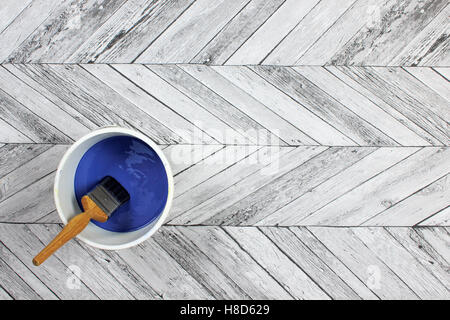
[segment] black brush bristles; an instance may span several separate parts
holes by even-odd
[[[105,213],[109,216],[121,205],[127,202],[130,198],[129,194],[123,186],[115,179],[109,176],[103,178],[99,183],[88,195]]]

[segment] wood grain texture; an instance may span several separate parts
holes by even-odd
[[[449,43],[448,2],[444,0],[426,1],[416,0],[405,2],[401,0],[348,0],[344,1],[318,0],[297,1],[289,0],[260,1],[252,0],[217,1],[212,5],[209,1],[139,0],[85,0],[37,0],[20,2],[6,1],[0,14],[0,61],[20,63],[32,62],[63,63],[168,63],[243,64],[298,65],[445,66],[449,65]]]
[[[314,44],[324,32],[334,24],[338,18],[354,4],[355,0],[344,0],[339,2],[331,1],[320,1],[289,33],[261,62],[261,64],[277,65],[279,64],[290,65],[294,65],[297,60],[308,50],[310,46]]]
[[[6,0],[2,2],[2,7],[0,11],[0,32],[1,32],[6,29],[11,22],[31,3],[31,0],[23,1],[19,2],[12,0]]]
[[[444,284],[432,274],[409,252],[400,243],[392,241],[390,236],[384,229],[378,228],[368,228],[366,229],[355,229],[354,232],[359,239],[367,246],[387,265],[403,280],[406,285],[410,288],[422,299],[431,299],[438,296],[445,297],[447,300],[450,294]],[[390,245],[387,247],[387,242]]]
[[[249,0],[219,0],[212,3],[206,0],[197,1],[185,12],[157,39],[137,58],[136,62],[141,63],[152,61],[164,63],[189,62],[226,24],[248,4]]]
[[[329,62],[329,64],[340,65],[375,65],[384,66],[388,65],[390,61],[400,54],[404,47],[414,40],[418,33],[431,22],[448,3],[447,1],[426,1],[414,0],[409,2],[398,1],[383,1],[381,5],[377,4],[368,7],[367,10],[370,10],[371,16],[366,25],[362,28],[339,50],[335,54]],[[448,34],[444,33],[439,36],[444,38],[442,41],[448,41]],[[433,52],[438,48],[433,48],[430,52],[426,51],[425,55]]]
[[[294,0],[288,0],[251,36],[242,45],[225,63],[229,65],[256,64],[260,64],[264,59],[290,32],[317,4],[320,0],[306,0],[301,2]]]
[[[448,264],[443,255],[445,247],[445,237],[449,232],[444,228],[336,228],[302,227],[288,228],[266,227],[261,228],[196,226],[164,226],[148,241],[136,247],[115,252],[97,251],[75,240],[39,268],[32,268],[28,254],[44,244],[40,242],[52,237],[62,227],[55,225],[36,225],[0,224],[1,257],[0,266],[4,294],[15,299],[49,298],[72,299],[117,299],[121,298],[142,299],[193,299],[234,298],[249,299],[259,297],[298,299],[392,299],[449,298],[445,287],[448,283]],[[74,269],[81,281],[73,281]],[[99,270],[108,275],[107,279],[100,275]]]
[[[269,131],[263,135],[257,133],[265,131],[263,127],[251,117],[247,115],[239,109],[234,106],[218,94],[178,67],[174,66],[160,65],[153,65],[147,67],[191,99],[228,124],[235,132],[226,142],[229,144],[233,143],[248,144],[270,144],[271,140],[277,140]]]
[[[32,270],[28,266],[21,262],[16,255],[12,252],[1,242],[0,248],[2,256],[2,260],[11,268],[12,268],[17,275],[26,282],[29,287],[40,297],[47,300],[55,300],[59,298],[32,272]],[[16,299],[25,298],[23,297],[13,297]]]
[[[410,194],[411,189],[419,190],[448,173],[447,163],[443,160],[447,150],[438,148],[425,148],[418,151],[396,165],[355,188],[350,191],[341,197],[323,207],[304,220],[303,223],[308,224],[330,224],[349,225],[362,224],[375,215],[386,209],[391,207],[404,198],[403,194]],[[427,161],[429,168],[423,170],[423,161]]]
[[[387,146],[412,146],[447,145],[449,140],[449,105],[447,92],[448,82],[432,68],[419,68],[413,71],[399,68],[337,67],[303,67],[299,68],[256,66],[234,66],[214,67],[195,65],[113,65],[93,64],[79,65],[37,64],[27,65],[5,65],[0,70],[0,96],[2,100],[0,125],[4,128],[0,134],[0,142],[23,142],[69,143],[95,128],[109,124],[135,128],[161,144],[213,144],[268,145]]]
[[[447,208],[442,209],[431,216],[425,219],[418,224],[418,225],[423,226],[448,226],[450,222],[450,206],[445,207]]]
[[[125,0],[105,0],[100,2],[96,0],[86,0],[88,1],[70,2],[64,2],[57,6],[57,10],[51,15],[18,46],[7,58],[7,62],[63,62],[96,30],[106,21],[110,18],[113,13],[124,4]]]
[[[0,115],[3,121],[5,122],[15,129],[19,130],[22,135],[29,138],[32,142],[41,143],[48,143],[52,141],[55,143],[68,143],[73,141],[69,137],[41,118],[27,108],[0,88]]]
[[[379,148],[364,156],[358,161],[320,183],[315,187],[313,187],[293,200],[266,217],[257,222],[258,225],[272,224],[285,225],[292,225],[301,224],[303,220],[330,202],[338,198],[359,185],[394,165],[398,162],[409,156],[418,150],[417,148],[400,149],[394,148]]]
[[[424,68],[408,67],[403,69],[407,70],[406,71],[423,83],[433,90],[448,101],[450,101],[450,85],[447,79],[434,70],[430,68]]]
[[[313,225],[346,225],[412,226],[419,224],[434,225],[429,221],[437,221],[435,225],[446,225],[448,213],[448,175],[450,171],[446,160],[448,147],[322,147],[312,146],[298,147],[211,145],[171,145],[163,148],[175,175],[175,198],[168,220],[168,224],[245,225],[272,226]],[[0,172],[0,221],[29,223],[59,222],[53,202],[52,187],[56,166],[69,145],[49,145],[45,144],[13,145],[8,144],[0,148],[3,166]]]
[[[395,142],[384,134],[346,108],[301,75],[288,68],[264,67],[253,67],[255,71],[270,82],[325,122],[329,123],[335,130],[334,136],[339,134],[345,137],[347,142],[342,144],[355,143],[359,145],[395,145]],[[335,143],[329,143],[330,145]]]
[[[448,133],[447,126],[449,125],[430,109],[425,104],[423,109],[422,104],[402,90],[404,86],[391,82],[387,78],[383,79],[377,72],[385,72],[380,68],[374,69],[357,67],[359,68],[338,67],[338,70],[344,73],[362,86],[369,92],[375,96],[374,99],[383,101],[377,104],[386,110],[386,112],[393,113],[399,112],[408,119],[404,123],[417,132],[430,143],[435,144],[446,144],[448,139]],[[442,108],[448,110],[448,104],[446,101]],[[332,69],[333,73],[337,69]],[[392,111],[393,108],[397,111]]]
[[[448,17],[450,13],[450,7],[448,4],[431,22],[422,29],[419,32],[403,49],[399,54],[388,63],[388,65],[409,65],[413,66],[428,65],[448,65],[449,61],[448,52],[449,48],[448,47],[449,26]]]
[[[17,48],[50,16],[58,13],[58,10],[68,5],[69,0],[59,1],[61,0],[37,0],[31,2],[0,34],[0,59],[3,62],[7,61],[10,54]]]
[[[449,299],[450,143],[449,1],[395,0],[271,0],[210,0],[34,0],[16,1],[4,0],[0,6],[0,225],[0,299],[422,299]],[[110,124],[136,129],[158,143],[171,164],[175,186],[173,204],[166,222],[148,241],[122,251],[101,251],[74,239],[38,268],[31,265],[31,258],[63,228],[53,201],[53,183],[58,162],[71,144],[90,131]]]
[[[74,63],[81,62],[85,63],[96,62],[103,63],[107,62],[112,63],[129,63],[135,61],[139,54],[144,51],[179,17],[195,2],[191,0],[171,0],[163,1],[134,0],[127,1],[118,9],[114,15],[103,24],[74,52],[64,61]]]
[[[308,67],[295,67],[294,70],[300,74],[344,106],[364,120],[369,123],[397,143],[401,145],[427,145],[427,142],[403,124],[403,119],[395,118],[394,115],[387,112],[373,101],[366,95],[358,91],[356,87],[352,87],[338,76],[334,75],[328,70],[324,68]],[[338,77],[341,81],[336,81]]]
[[[5,246],[29,269],[60,299],[99,299],[82,281],[76,281],[78,289],[73,291],[66,285],[67,281],[71,280],[72,271],[68,270],[69,265],[57,258],[47,261],[48,263],[40,268],[34,268],[30,259],[44,244],[31,231],[26,225],[12,225],[16,226],[11,229],[11,225],[0,224],[1,235],[1,243]]]
[[[311,277],[316,280],[318,286],[327,293],[332,299],[358,299],[357,294],[345,283],[310,249],[299,239],[295,235],[293,236],[290,230],[285,228],[271,228],[269,229],[263,229],[264,234],[279,247],[287,255],[293,258],[293,261]],[[330,289],[330,284],[334,288]]]
[[[272,16],[285,1],[285,0],[264,1],[261,0],[251,1],[232,19],[214,37],[204,48],[203,47],[189,63],[223,64],[228,60],[259,27],[263,25],[268,18]]]

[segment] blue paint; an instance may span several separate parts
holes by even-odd
[[[127,232],[139,229],[147,225],[160,215],[165,207],[168,195],[168,179],[163,163],[155,151],[145,143],[137,138],[125,136],[115,136],[101,141],[92,146],[84,155],[80,161],[76,170],[74,183],[76,198],[81,209],[81,198],[95,187],[103,177],[108,176],[114,177],[130,194],[130,200],[115,211],[107,222],[101,223],[97,221],[91,221],[96,225],[107,230],[118,232]]]

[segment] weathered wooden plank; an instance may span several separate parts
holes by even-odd
[[[44,120],[39,117],[24,106],[4,91],[0,89],[0,115],[3,120],[37,143],[69,143],[73,141],[63,133]]]
[[[296,145],[305,137],[304,133],[274,112],[268,107],[262,104],[254,98],[209,67],[196,65],[183,65],[181,68],[203,83],[243,112],[281,139],[282,139],[282,145],[286,143]],[[273,141],[272,144],[277,144],[277,141]]]
[[[158,300],[162,298],[131,266],[118,255],[118,251],[113,251],[99,250],[89,246],[90,245],[85,244],[78,240],[76,240],[98,263],[102,265],[105,270],[121,283],[134,298],[147,300],[151,299]]]
[[[62,299],[98,299],[98,297],[85,285],[81,275],[81,280],[60,260],[54,256],[50,258],[38,268],[34,267],[32,263],[32,257],[41,250],[44,245],[31,231],[26,225],[14,224],[0,224],[0,240],[9,250],[15,254],[28,269],[33,270],[33,273],[57,296]]]
[[[308,160],[327,149],[324,147],[298,147],[295,149],[286,151],[278,157],[276,154],[269,164],[246,177],[239,182],[226,189],[195,207],[187,211],[179,218],[170,223],[177,223],[189,221],[189,224],[214,223],[214,221],[224,221],[215,216],[215,215],[250,195],[261,187],[276,179],[286,173],[297,167]]]
[[[152,287],[162,299],[208,299],[212,298],[211,294],[184,269],[152,238],[145,242],[135,247],[129,249],[117,251],[117,255],[121,257],[125,263],[143,279],[152,286]]]
[[[450,148],[425,148],[421,150],[357,187],[318,210],[313,214],[303,220],[304,223],[312,225],[316,224],[325,225],[340,225],[340,226],[361,224],[382,211],[394,205],[401,200],[431,183],[446,174],[450,171],[450,163],[445,160],[450,152]]]
[[[126,1],[124,0],[104,0],[100,2],[96,0],[88,0],[81,2],[73,2],[65,4],[59,4],[58,9],[55,13],[47,18],[45,22],[32,32],[26,40],[9,55],[8,60],[10,62],[22,63],[31,61],[36,62],[62,63]]]
[[[124,121],[129,126],[131,126],[147,135],[151,138],[160,143],[173,143],[180,140],[179,136],[158,121],[129,101],[88,72],[77,65],[71,70],[68,68],[50,66],[52,71],[60,75],[69,77],[73,74],[75,83],[83,90],[89,94],[96,102],[100,103],[107,108],[109,114],[114,113]]]
[[[44,144],[8,144],[0,149],[0,178],[2,178],[9,173],[24,165],[47,150],[52,147],[52,145]]]
[[[287,256],[271,241],[260,231],[256,228],[230,227],[223,228],[239,245],[247,253],[265,270],[274,277],[278,283],[296,299],[329,299],[329,297],[308,275]]]
[[[177,141],[181,142],[200,143],[204,141],[201,138],[194,135],[195,127],[188,121],[146,92],[122,75],[118,73],[115,69],[111,68],[107,65],[99,64],[91,64],[81,66],[109,86],[140,109],[161,123],[180,137]]]
[[[33,141],[22,133],[14,128],[14,127],[0,118],[0,140],[4,143],[32,143]]]
[[[56,128],[63,133],[74,140],[78,139],[83,135],[88,133],[90,130],[75,119],[43,96],[38,92],[34,90],[14,76],[4,68],[0,68],[0,81],[2,90],[8,94],[13,98],[35,114],[47,122],[52,124]]]
[[[67,103],[71,105],[100,126],[109,125],[116,125],[135,128],[141,131],[159,143],[173,143],[179,140],[178,136],[146,113],[140,109],[95,77],[79,66],[75,65],[41,65],[34,65],[18,66],[22,71],[34,74],[35,77],[46,79],[43,83],[48,89],[52,91]]]
[[[442,11],[411,40],[398,55],[393,58],[388,64],[393,66],[398,65],[413,65],[411,66],[420,65],[430,65],[436,56],[446,55],[444,50],[441,52],[443,45],[448,39],[449,24],[448,19],[450,12],[450,7],[448,4]]]
[[[55,208],[54,210],[35,221],[33,222],[38,223],[48,224],[57,223],[62,223],[62,222]]]
[[[386,6],[374,7],[372,11],[373,13],[369,28],[363,28],[349,40],[345,46],[335,54],[330,63],[334,65],[386,65],[404,49],[406,45],[412,41],[416,36],[448,3],[446,0],[426,1],[417,0],[407,1],[408,2],[398,1],[388,2]]]
[[[367,300],[372,300],[379,299],[366,285],[363,281],[359,278],[346,266],[320,241],[305,227],[292,227],[288,229],[294,233],[297,237],[308,248],[331,269],[338,276],[360,297]]]
[[[446,287],[408,252],[401,244],[394,240],[393,237],[382,228],[355,228],[352,232],[372,251],[418,295],[422,299],[448,299],[450,294]]]
[[[167,68],[164,64],[159,67],[156,66],[149,68],[154,74],[158,75],[160,79],[155,81],[162,81],[170,85],[170,90],[177,89],[172,92],[171,96],[178,95],[180,102],[175,101],[169,105],[182,104],[191,106],[191,109],[187,111],[183,114],[187,117],[192,112],[190,116],[193,122],[199,124],[201,128],[207,132],[212,132],[211,136],[221,143],[227,143],[248,144],[250,140],[238,131],[234,129],[232,125],[227,120],[240,117],[232,113],[237,109],[233,107],[221,111],[222,107],[217,108],[214,103],[209,104],[201,103],[194,97],[192,97],[191,90],[195,92],[197,88],[190,87],[190,83],[186,82],[186,78],[193,78],[175,66]],[[204,92],[200,94],[203,97],[214,97],[208,93]],[[170,78],[178,78],[179,81],[174,85]],[[179,88],[179,83],[183,83],[184,88]],[[184,74],[184,79],[179,79]],[[198,81],[196,83],[203,87]],[[185,91],[188,87],[190,91]],[[187,101],[185,97],[189,98]],[[218,130],[216,133],[214,129]],[[198,114],[199,118],[196,117]]]
[[[426,85],[432,89],[437,93],[448,101],[450,101],[450,85],[447,79],[436,72],[431,68],[410,67],[406,67],[405,70]]]
[[[310,277],[316,282],[319,287],[323,290],[333,299],[361,299],[344,281],[335,274],[331,268],[327,265],[297,237],[288,228],[261,228],[261,231],[272,241],[287,255]]]
[[[443,34],[438,38],[436,40],[433,44],[429,51],[428,55],[422,59],[419,63],[420,66],[439,66],[446,67],[450,66],[450,57],[448,53],[450,49],[450,44],[449,29],[448,20],[447,22],[447,28]]]
[[[338,20],[340,16],[352,6],[355,0],[343,0],[338,2],[322,1],[317,4],[296,26],[261,62],[262,64],[279,65],[293,65],[317,40],[320,36]]]
[[[400,90],[393,91],[399,96],[401,96],[398,92],[404,92],[414,100],[410,104],[421,105],[421,107],[430,111],[429,116],[433,118],[433,123],[445,133],[446,131],[450,131],[450,127],[448,123],[450,120],[450,102],[438,94],[401,68],[391,68],[371,67],[369,71],[374,73],[384,80],[394,89],[399,88]],[[441,124],[442,120],[446,123]]]
[[[448,277],[449,267],[447,263],[442,258],[426,241],[417,234],[414,229],[410,228],[389,227],[384,229],[393,237],[420,263],[446,287],[450,287],[450,278]]]
[[[294,168],[266,184],[259,184],[257,190],[243,197],[238,201],[227,207],[210,218],[206,222],[214,225],[218,224],[231,225],[251,225],[263,219],[321,183],[338,173],[367,155],[376,150],[373,148],[337,148],[333,147],[304,162],[299,164]]]
[[[196,128],[193,133],[207,136],[201,139],[206,142],[213,142],[211,143],[223,142],[223,132],[230,128],[228,125],[191,100],[182,93],[173,87],[147,68],[142,65],[115,65],[114,68],[129,78],[140,87],[190,122],[193,123]]]
[[[29,285],[14,272],[14,270],[5,263],[1,257],[0,259],[0,280],[3,288],[7,289],[10,296],[15,299],[24,300],[41,300],[42,298],[35,292],[31,289]]]
[[[174,176],[195,165],[199,162],[210,156],[216,152],[224,147],[223,145],[171,145],[163,151],[168,159],[171,166],[172,172]]]
[[[309,12],[320,0],[306,0],[302,1],[294,0],[287,0],[282,5],[246,42],[224,63],[228,65],[253,64],[259,64],[284,38]]]
[[[285,0],[264,1],[265,0],[255,0],[248,3],[236,16],[232,18],[222,30],[203,48],[197,54],[189,63],[221,64],[225,63],[232,54],[275,12],[283,4]]]
[[[177,217],[203,203],[209,199],[219,194],[223,191],[238,183],[245,178],[266,166],[273,158],[279,156],[288,151],[289,148],[283,146],[282,150],[277,150],[278,147],[263,147],[256,152],[249,155],[241,161],[235,162],[225,169],[219,172],[205,181],[190,189],[183,194],[175,198],[169,219],[175,223],[180,220]],[[195,216],[195,210],[194,213],[184,216],[181,220],[185,223],[190,223],[190,217]]]
[[[450,226],[450,206],[448,206],[448,207],[436,213],[418,224],[420,226]]]
[[[269,144],[271,140],[269,131],[265,134],[257,134],[264,128],[251,118],[210,89],[177,66],[163,65],[152,65],[147,67],[197,103],[205,108],[214,115],[225,122],[237,132],[230,132],[225,138],[226,144],[241,143]]]
[[[56,209],[53,199],[53,185],[55,173],[52,173],[35,182],[26,188],[16,193],[7,199],[0,203],[0,221],[5,222],[23,222],[23,223],[36,221]]]
[[[398,120],[374,103],[367,97],[345,83],[326,69],[321,67],[309,67],[294,67],[295,70],[328,94],[347,108],[369,123],[401,145],[418,145],[427,144],[427,142],[421,138]]]
[[[10,296],[0,285],[0,299],[3,300],[13,300],[12,296]]]
[[[309,230],[341,261],[379,297],[382,299],[417,299],[419,298],[391,269],[383,263],[375,253],[368,249],[362,241],[353,233],[353,229],[349,228],[330,228],[310,227]]]
[[[267,81],[250,70],[243,67],[225,66],[227,67],[213,67],[217,72],[269,108],[298,129],[303,135],[299,135],[298,142],[303,144],[330,143],[332,139],[336,142],[345,144],[349,140],[312,112],[295,101]]]
[[[3,32],[0,32],[0,57],[0,61],[4,62],[12,52],[26,40],[45,20],[62,6],[67,5],[71,0],[32,0],[29,4],[9,25]]]
[[[32,269],[28,267],[19,260],[4,244],[0,242],[0,247],[1,259],[22,279],[26,282],[26,283],[40,298],[48,300],[59,299],[33,272]],[[29,298],[28,296],[24,296],[23,299]]]
[[[368,23],[373,18],[374,10],[386,7],[388,0],[381,1],[377,0],[358,0],[345,12],[337,19],[335,23],[322,33],[315,43],[314,43],[303,53],[295,63],[297,65],[326,65],[337,51],[338,52],[361,28],[367,28]]]
[[[427,243],[431,245],[436,252],[447,262],[447,266],[450,262],[450,254],[449,237],[449,233],[447,228],[440,228],[424,227],[419,228],[414,229]]]
[[[345,73],[381,99],[386,103],[400,112],[424,130],[444,144],[449,143],[449,138],[445,131],[447,124],[428,108],[423,108],[419,102],[404,92],[400,83],[394,86],[385,79],[380,76],[373,68],[355,67],[351,68],[345,67],[338,67],[341,71]]]
[[[329,124],[334,129],[334,133],[332,134],[323,130],[323,125],[315,127],[316,132],[323,131],[322,134],[334,140],[330,145],[397,145],[393,140],[338,102],[303,76],[290,68],[285,68],[261,66],[251,68],[257,73],[282,91],[318,117]],[[345,137],[340,140],[346,141],[340,143],[334,136]]]
[[[167,158],[170,164],[172,172],[174,176],[194,165],[213,154],[223,147],[222,145],[171,145],[163,151]]]
[[[52,87],[50,85],[50,91],[46,86],[47,80],[43,79],[39,77],[34,77],[33,73],[31,72],[26,73],[18,68],[16,64],[6,64],[2,66],[18,78],[43,96],[68,114],[84,126],[90,129],[94,129],[98,127],[90,118],[88,118],[82,114],[75,108],[68,104],[60,98],[52,91]],[[53,89],[59,91],[60,89],[54,86]],[[23,65],[20,66],[24,67]]]
[[[75,241],[69,241],[54,253],[45,263],[46,264],[52,260],[59,259],[65,266],[77,266],[80,270],[80,278],[87,287],[96,295],[102,299],[131,299],[133,297],[121,283],[112,275],[107,273],[105,269]],[[31,231],[42,243],[47,244],[61,231],[62,227],[58,225],[29,224],[28,227]]]
[[[128,63],[132,62],[150,45],[193,3],[193,0],[174,0],[160,1],[138,0],[131,0],[126,2],[79,47],[65,62],[80,63],[78,62],[89,63],[93,62],[106,63]]]
[[[55,171],[60,160],[68,148],[66,145],[56,145],[45,151],[23,165],[2,177],[0,181],[0,204],[4,201],[29,185]]]
[[[171,227],[176,234],[181,234],[187,238],[213,261],[215,265],[235,283],[252,299],[294,299],[269,273],[253,260],[249,254],[239,246],[239,243],[235,241],[219,227],[188,228],[184,227]]]
[[[450,176],[448,174],[441,178],[385,210],[363,223],[362,225],[371,226],[377,225],[380,226],[414,226],[439,211],[450,205]]]
[[[151,62],[166,63],[174,63],[182,61],[190,61],[229,21],[250,1],[246,0],[230,0],[226,1],[222,0],[212,3],[207,0],[198,0],[187,10],[157,39],[139,56],[136,62],[141,63]]]
[[[197,164],[178,174],[174,179],[174,197],[177,197],[183,194],[192,188],[197,186],[206,180],[226,169],[235,163],[242,160],[259,149],[258,147],[254,146],[243,147],[241,146],[226,146],[219,150],[207,158],[201,161]]]
[[[31,0],[20,1],[10,0],[5,0],[3,1],[2,2],[2,6],[0,10],[0,33],[4,31],[8,26],[31,2]]]
[[[434,67],[433,70],[437,72],[447,80],[450,81],[450,68],[440,67]]]
[[[316,187],[310,189],[291,202],[272,213],[257,223],[257,225],[283,225],[287,226],[294,225],[304,225],[303,220],[324,206],[338,198],[381,172],[382,172],[419,150],[419,148],[379,148],[337,174],[330,177]]]
[[[175,227],[163,227],[158,233],[153,236],[156,242],[194,278],[199,283],[201,283],[212,296],[217,299],[250,299],[249,295],[225,274],[219,268],[209,257],[210,253],[205,254],[187,237]]]
[[[93,81],[80,81],[73,70],[74,66],[66,65],[65,66],[59,65],[55,67],[59,68],[68,68],[64,75],[60,75],[56,72],[53,72],[47,65],[16,64],[15,67],[35,81],[39,83],[50,92],[71,107],[77,110],[93,122],[97,126],[104,126],[114,124],[126,126],[126,123],[114,113],[109,111],[103,104],[95,100],[88,94],[89,90],[85,90],[83,82],[92,87],[96,87]]]
[[[419,125],[408,118],[396,109],[402,109],[401,107],[397,107],[396,102],[392,96],[387,102],[371,91],[369,85],[363,85],[361,80],[348,75],[336,67],[328,66],[324,69],[326,69],[342,81],[368,99],[376,105],[412,131],[414,132],[421,138],[416,145],[426,146],[427,145],[443,145],[440,141],[435,138],[428,132],[419,126]],[[388,95],[388,91],[384,91],[384,95]]]
[[[423,59],[420,65],[423,66],[439,66],[446,67],[450,66],[450,57],[448,53],[450,49],[450,37],[446,33],[436,41],[435,44],[437,48],[433,50],[433,54],[429,55],[427,59]]]

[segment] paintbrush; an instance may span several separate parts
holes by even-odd
[[[111,215],[122,205],[127,202],[130,198],[129,194],[123,186],[112,177],[108,176],[101,180],[95,188],[81,199],[84,212],[79,214],[72,218],[56,237],[33,259],[33,264],[37,266],[44,262],[47,258],[68,241],[85,229],[91,219],[101,222],[106,222]]]

